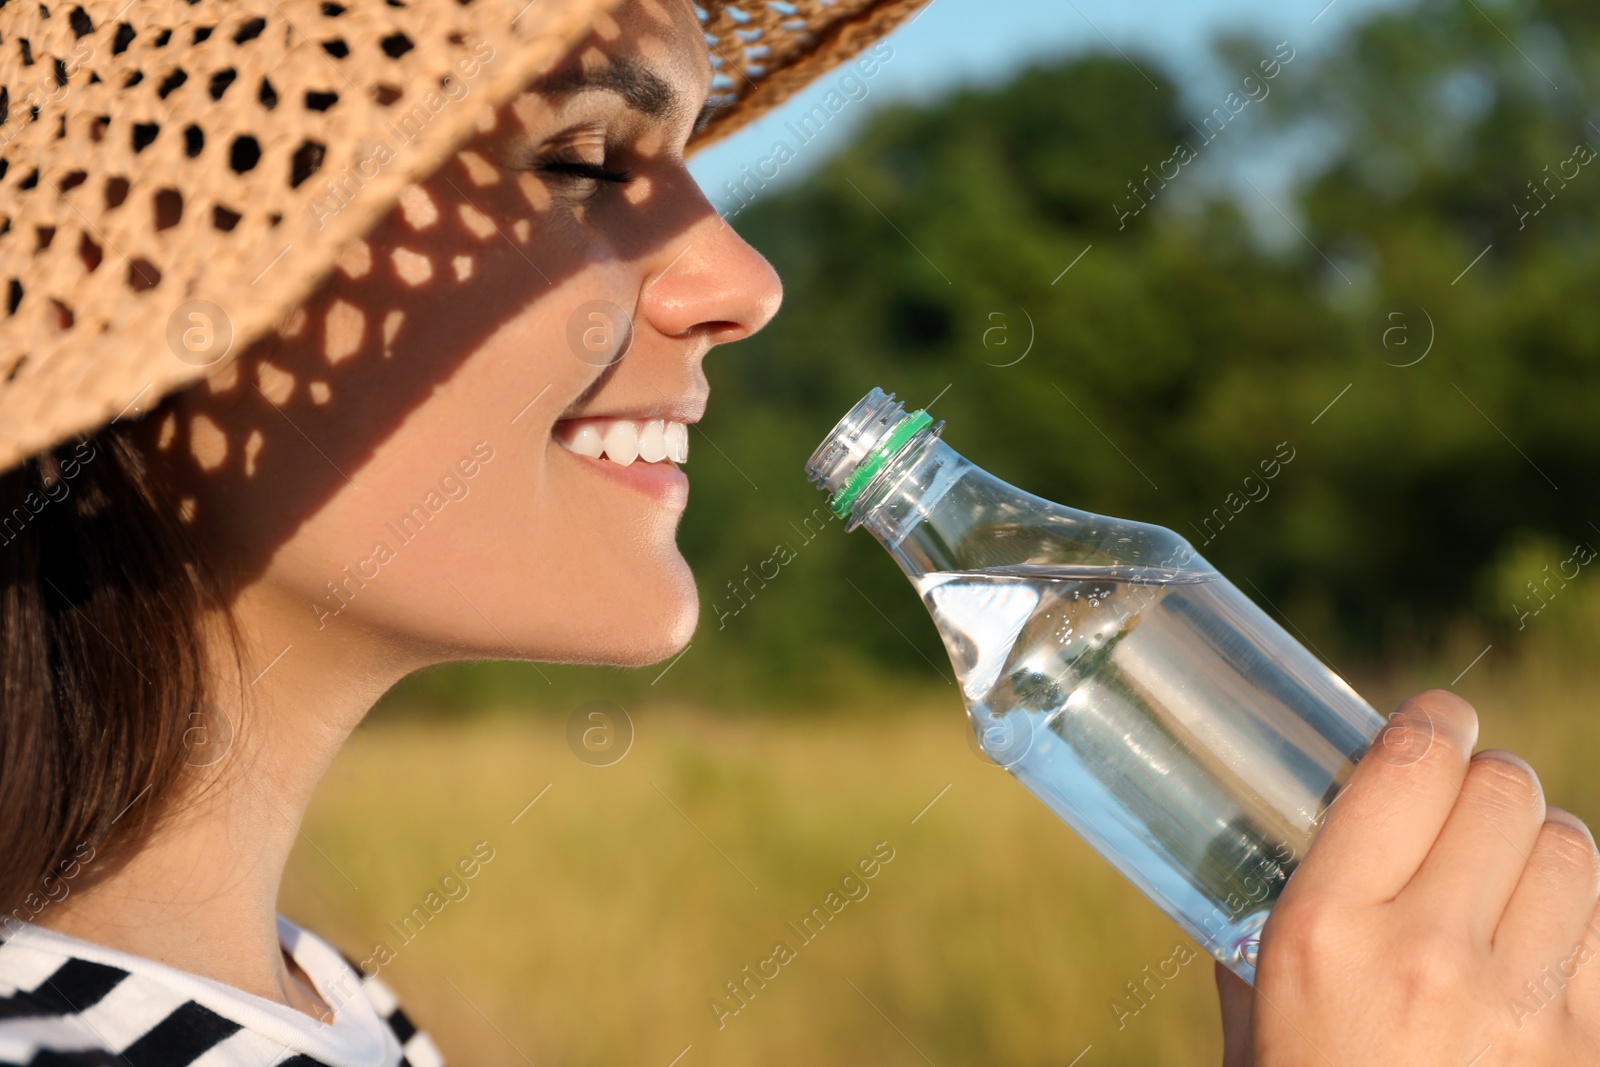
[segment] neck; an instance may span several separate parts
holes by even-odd
[[[155,805],[153,829],[126,860],[99,872],[87,864],[94,877],[45,909],[35,921],[51,929],[198,974],[325,1019],[332,1016],[279,946],[275,916],[279,885],[313,793],[345,739],[384,691],[418,665],[355,626],[309,635],[299,617],[305,606],[285,603],[261,584],[244,591],[233,605],[242,639],[242,662],[234,666],[231,649],[212,649],[219,676],[231,683],[215,686],[215,721],[203,724],[205,743],[192,746],[195,772],[183,796],[163,805],[160,797],[142,796],[126,814],[137,814],[138,805]]]

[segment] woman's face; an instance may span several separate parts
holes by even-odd
[[[467,148],[409,193],[368,239],[345,250],[338,273],[278,331],[169,404],[152,420],[151,443],[166,460],[202,549],[245,584],[237,604],[271,646],[325,639],[376,640],[406,662],[467,656],[633,664],[659,660],[685,645],[699,615],[695,585],[674,541],[689,482],[672,457],[691,444],[708,396],[702,362],[710,347],[758,331],[776,312],[782,294],[774,271],[712,209],[686,170],[682,151],[706,99],[710,74],[704,40],[688,0],[632,0],[596,29],[562,67],[484,121]],[[451,107],[475,106],[470,87]]]

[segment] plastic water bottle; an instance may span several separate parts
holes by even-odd
[[[1385,723],[1376,711],[1169,529],[1071,509],[1023,492],[969,462],[937,437],[942,427],[875,388],[845,416],[811,457],[807,470],[849,529],[864,525],[894,557],[922,597],[945,642],[980,746],[1082,836],[1210,953],[1247,981],[1253,981],[1260,931],[1283,886],[1310,844],[1330,801]]]

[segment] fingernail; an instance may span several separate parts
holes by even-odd
[[[1557,807],[1546,807],[1546,821],[1559,822],[1575,829],[1579,829],[1594,842],[1593,832],[1584,820],[1571,812]]]

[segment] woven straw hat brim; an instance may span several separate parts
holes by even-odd
[[[329,275],[346,243],[366,235],[396,203],[405,186],[432,173],[473,134],[483,111],[502,105],[561,60],[620,0],[84,0],[69,4],[11,0],[0,8],[0,287],[7,311],[0,333],[0,470],[78,433],[150,409],[162,396],[205,377],[224,353],[235,354],[282,322]],[[694,146],[727,134],[892,28],[924,0],[768,0],[696,4],[712,52],[714,100],[724,105]],[[185,330],[210,331],[196,358]]]

